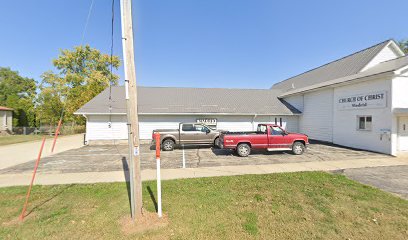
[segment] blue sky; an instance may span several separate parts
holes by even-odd
[[[408,0],[386,1],[367,0],[317,1],[228,0],[133,0],[133,15],[135,27],[136,59],[137,77],[138,85],[147,86],[254,88],[268,88],[274,83],[390,38],[398,40],[408,37],[407,18]],[[42,73],[53,68],[51,60],[57,57],[60,49],[67,49],[80,44],[91,0],[15,0],[2,1],[0,11],[1,32],[0,37],[0,66],[19,71],[22,75],[39,80]],[[111,0],[95,0],[88,27],[83,42],[108,53],[110,48]],[[114,53],[122,58],[120,26],[119,0],[115,0],[116,9]],[[123,66],[117,73],[123,76]]]

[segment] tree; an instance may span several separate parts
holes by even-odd
[[[62,50],[57,59],[53,60],[53,64],[59,72],[57,73],[50,71],[43,74],[40,86],[41,91],[38,98],[39,104],[39,112],[41,112],[41,119],[52,124],[56,122],[64,108],[64,117],[65,121],[75,121],[82,124],[84,118],[72,115],[75,111],[109,86],[109,84],[116,85],[120,76],[111,73],[110,68],[117,69],[120,65],[120,59],[116,56],[111,57],[107,54],[102,54],[99,50],[86,46],[78,46],[71,50]]]
[[[20,76],[17,71],[13,71],[9,68],[0,67],[0,105],[15,109],[14,110],[13,115],[13,126],[34,126],[35,122],[34,104],[36,93],[36,83],[34,79]]]
[[[402,40],[398,42],[398,43],[400,47],[406,55],[407,53],[408,55],[408,39],[404,39],[406,40]]]

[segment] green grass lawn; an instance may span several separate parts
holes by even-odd
[[[13,144],[18,143],[31,141],[42,140],[43,136],[44,135],[11,135],[7,136],[0,136],[0,146],[5,145]],[[47,136],[47,138],[51,137],[53,136]]]
[[[408,239],[408,202],[392,195],[350,180],[343,176],[319,172],[294,173],[173,180],[163,182],[163,209],[168,218],[169,223],[166,227],[148,232],[143,235],[124,235],[120,228],[120,219],[129,213],[129,204],[126,183],[79,185],[34,186],[28,212],[31,212],[23,224],[10,224],[20,213],[27,187],[18,187],[0,188],[0,239],[134,239],[138,237],[145,239],[320,239]],[[143,182],[144,206],[148,211],[154,212],[154,206],[148,188],[155,194],[155,182]]]

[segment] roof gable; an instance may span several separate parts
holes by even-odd
[[[394,59],[401,57],[405,55],[404,53],[396,43],[392,40],[388,42],[388,44],[381,49],[374,57],[360,72],[365,71],[375,66],[380,63]]]
[[[392,40],[388,40],[375,45],[352,54],[321,66],[296,76],[290,78],[280,82],[273,85],[271,89],[279,89],[285,92],[307,87],[309,86],[318,84],[335,79],[337,79],[356,74],[362,71],[384,48],[392,43],[396,43]]]

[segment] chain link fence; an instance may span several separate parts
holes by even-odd
[[[16,135],[54,135],[56,131],[57,127],[58,126],[41,126],[39,127],[13,127],[13,129],[12,133]],[[65,126],[64,123],[61,127],[60,132],[61,135],[69,135],[74,134],[85,133],[85,126],[83,125],[79,125],[71,124],[67,123]]]

